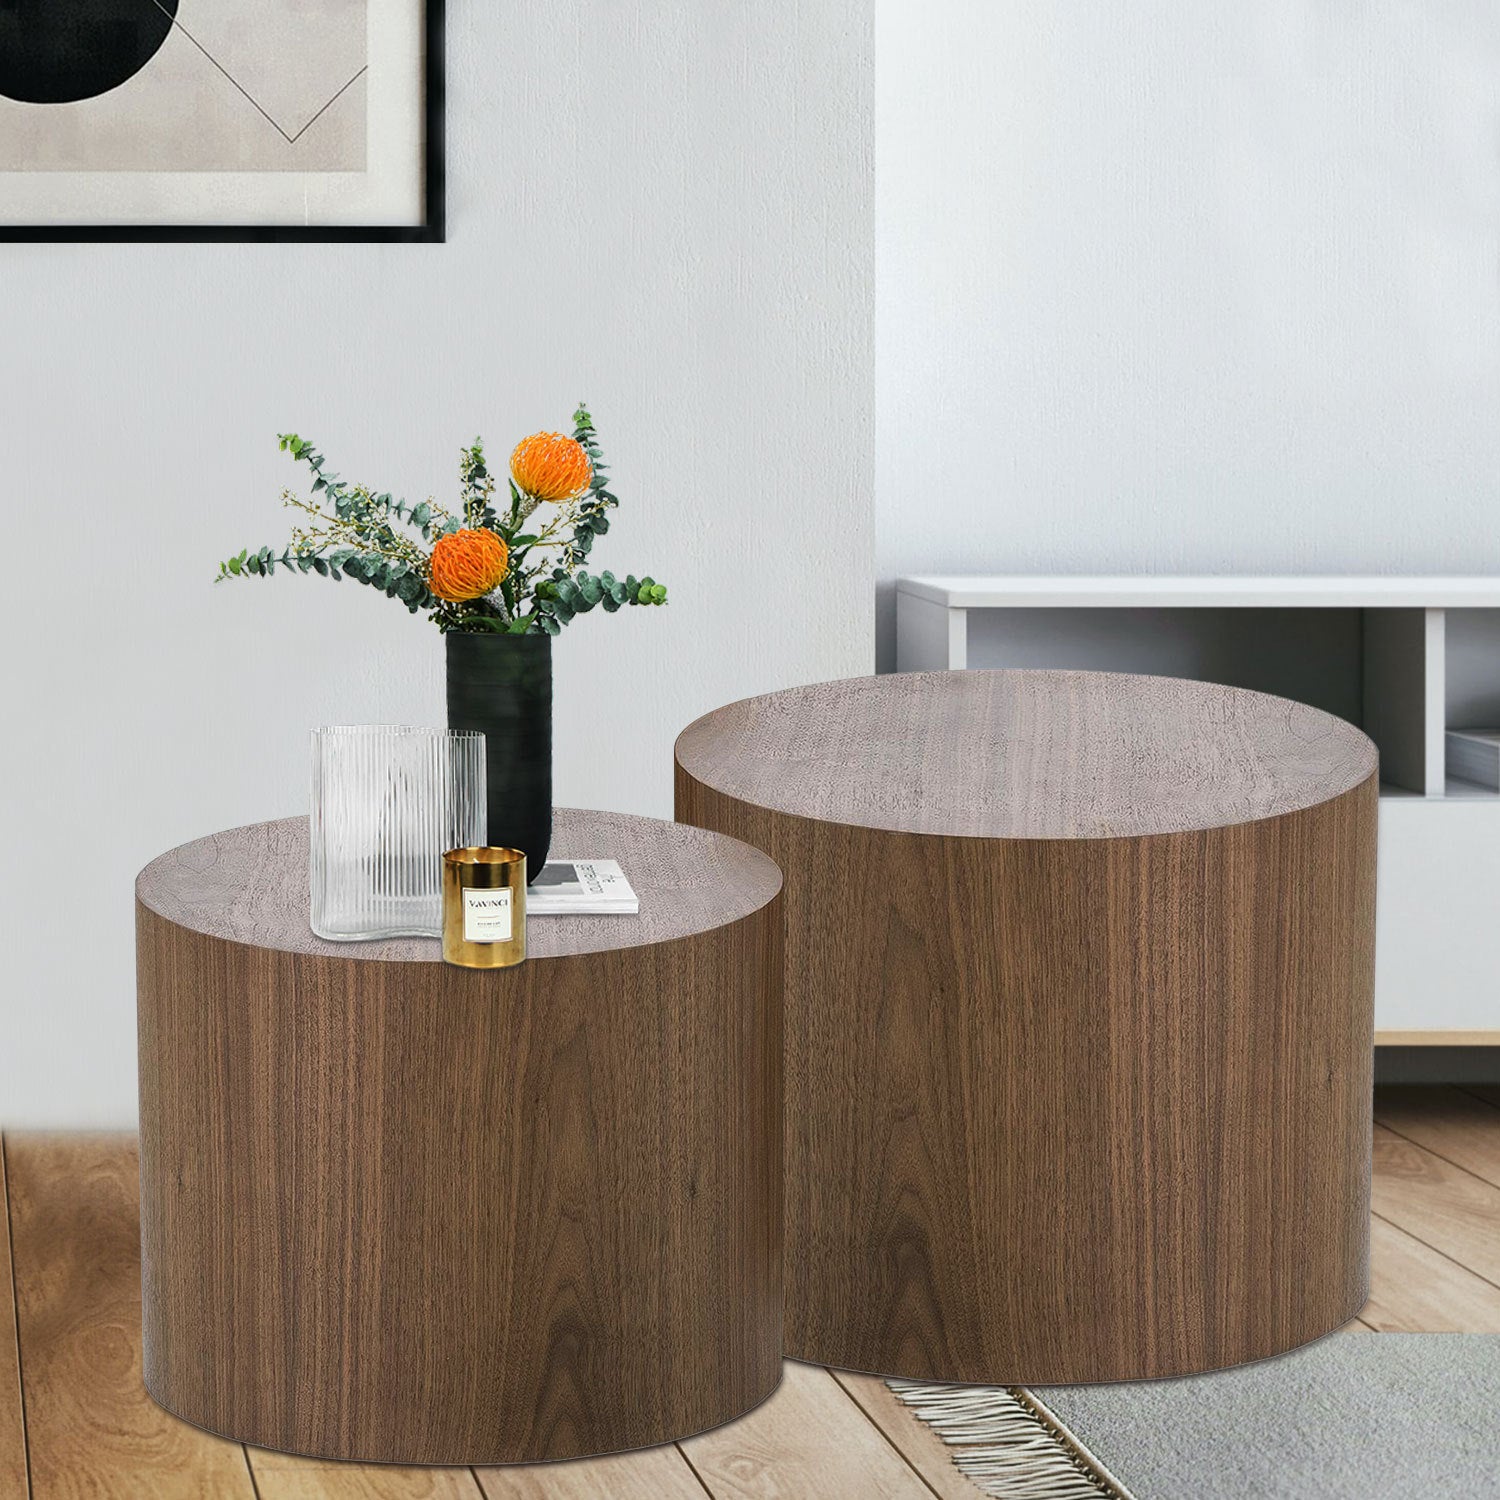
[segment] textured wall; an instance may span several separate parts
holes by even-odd
[[[906,572],[1434,571],[1500,569],[1500,287],[1496,278],[1500,224],[1500,8],[1473,0],[1275,0],[1239,7],[1159,1],[1062,6],[959,0],[924,7],[882,0],[877,4],[877,522],[882,662],[894,664],[889,580]]]
[[[319,722],[442,722],[441,647],[436,633],[372,591],[286,577],[212,588],[214,562],[242,544],[280,539],[287,521],[275,498],[294,470],[275,450],[279,429],[315,436],[340,472],[412,496],[453,493],[458,445],[481,431],[499,453],[528,430],[565,424],[578,396],[591,402],[624,507],[594,556],[600,566],[651,573],[671,585],[670,608],[580,619],[557,650],[557,795],[562,802],[669,815],[671,741],[681,724],[720,702],[784,685],[870,670],[872,659],[871,1],[513,0],[502,6],[450,6],[450,242],[444,246],[0,246],[0,483],[8,524],[0,820],[6,960],[0,991],[0,1121],[129,1124],[135,1101],[131,878],[159,850],[210,830],[306,807],[306,729]]]

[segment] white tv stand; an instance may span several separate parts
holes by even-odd
[[[1361,725],[1380,747],[1382,776],[1377,907],[1376,1041],[1385,1044],[1500,1044],[1500,795],[1444,776],[1444,729],[1500,726],[1500,578],[920,576],[897,582],[897,668],[1048,667],[1159,673],[1248,687],[1312,703]]]

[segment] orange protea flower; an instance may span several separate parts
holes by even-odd
[[[429,587],[438,598],[453,602],[461,602],[479,598],[493,590],[505,577],[508,571],[508,549],[505,541],[491,531],[482,529],[462,529],[440,537],[434,544],[430,560]]]
[[[543,501],[563,502],[576,498],[588,488],[592,475],[591,462],[583,447],[573,438],[554,432],[541,432],[523,439],[512,452],[510,463],[511,474],[517,486],[524,494]]]

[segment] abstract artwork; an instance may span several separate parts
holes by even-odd
[[[441,237],[441,37],[439,0],[0,0],[0,233],[16,237]]]

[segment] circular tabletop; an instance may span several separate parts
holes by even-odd
[[[1077,839],[1143,836],[1219,827],[1278,816],[1328,801],[1376,775],[1377,751],[1367,736],[1347,722],[1305,704],[1249,690],[1168,677],[1053,670],[974,670],[896,674],[815,684],[743,700],[701,717],[679,735],[675,757],[683,772],[716,792],[778,813],[893,832],[1015,839]]]
[[[640,899],[638,915],[539,916],[526,923],[527,958],[564,957],[666,942],[715,929],[748,916],[770,902],[781,888],[781,872],[770,858],[736,839],[681,824],[624,814],[556,808],[550,859],[616,859]],[[406,937],[337,943],[316,936],[309,926],[309,846],[306,816],[245,826],[197,840],[163,854],[143,869],[136,881],[136,898],[152,912],[182,927],[214,937],[275,950],[366,960],[441,962],[441,944],[437,938]]]

